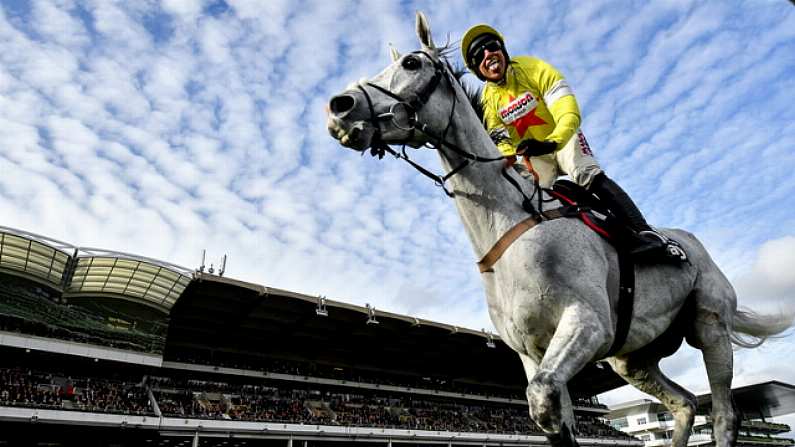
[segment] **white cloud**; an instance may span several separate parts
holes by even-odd
[[[88,44],[90,41],[88,34],[79,22],[79,18],[69,13],[69,10],[74,10],[75,6],[70,4],[72,2],[54,2],[39,0],[32,3],[33,11],[32,16],[34,19],[31,25],[34,30],[47,40],[51,40],[67,47],[76,47]]]
[[[795,303],[792,299],[795,295],[795,275],[792,270],[795,265],[795,236],[787,236],[783,238],[768,241],[761,245],[756,258],[748,272],[739,276],[735,282],[735,286],[741,303],[750,306],[759,306],[769,309],[777,310],[782,309],[795,312]]]
[[[204,1],[199,0],[163,0],[163,6],[165,10],[173,14],[182,20],[188,21],[196,19],[202,9]]]

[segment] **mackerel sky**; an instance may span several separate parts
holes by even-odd
[[[513,1],[495,2],[297,1],[2,1],[0,9],[0,224],[83,246],[132,253],[196,269],[204,248],[213,264],[228,254],[227,277],[474,328],[491,330],[474,255],[452,203],[429,181],[395,160],[377,160],[342,149],[326,132],[324,105],[350,82],[377,73],[389,62],[388,42],[403,51],[416,49],[414,10],[426,12],[437,43],[456,42],[469,26],[484,21],[504,32],[510,54],[534,54],[556,65],[571,83],[583,113],[583,129],[604,169],[632,195],[653,225],[688,229],[699,237],[736,287],[742,305],[765,311],[795,308],[795,119],[795,6],[786,0],[714,1]],[[752,350],[737,350],[735,386],[775,379],[795,384],[795,336]],[[698,353],[687,348],[662,364],[667,372],[695,393],[708,391]],[[641,395],[623,388],[602,397],[608,404]],[[419,149],[411,155],[438,168],[433,152]]]

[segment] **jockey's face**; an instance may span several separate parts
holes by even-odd
[[[487,45],[483,50],[483,57],[478,67],[480,74],[487,80],[493,82],[500,82],[504,77],[506,69],[506,60],[505,55],[500,45],[490,46],[492,45]]]

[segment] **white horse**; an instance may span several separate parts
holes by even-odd
[[[619,286],[617,255],[613,246],[576,219],[546,220],[520,235],[493,266],[482,273],[490,316],[503,341],[520,355],[529,383],[526,390],[530,416],[544,431],[552,445],[577,446],[573,431],[576,426],[566,383],[586,365],[606,357],[616,333]],[[375,154],[388,149],[387,144],[406,144],[415,148],[430,142],[436,146],[446,173],[458,170],[447,181],[478,260],[491,250],[501,236],[528,218],[522,193],[502,176],[503,162],[485,162],[501,156],[482,125],[467,95],[451,71],[440,49],[434,45],[426,17],[417,13],[416,30],[422,49],[402,56],[393,51],[393,63],[369,81],[360,81],[329,102],[328,130],[345,146],[361,151],[372,148]],[[686,447],[697,404],[694,396],[660,372],[659,361],[677,350],[683,339],[702,352],[712,393],[714,433],[718,447],[735,445],[739,422],[731,397],[733,360],[732,343],[750,348],[792,326],[793,315],[762,316],[738,310],[732,286],[694,236],[682,230],[663,230],[666,235],[680,242],[689,256],[690,263],[635,266],[635,298],[633,314],[625,344],[607,360],[616,373],[637,388],[658,398],[672,412],[675,422],[673,447]],[[508,174],[529,197],[534,193],[532,185],[512,172]]]

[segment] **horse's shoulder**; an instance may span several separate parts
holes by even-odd
[[[603,264],[607,256],[608,245],[603,239],[576,219],[561,218],[543,222],[527,234],[523,242],[525,255],[532,259],[535,264],[556,268],[560,267],[568,269],[575,265],[583,266],[596,262]]]

